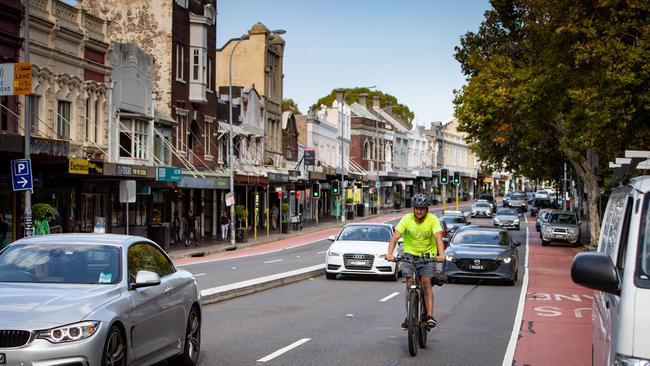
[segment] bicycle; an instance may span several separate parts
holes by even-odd
[[[424,301],[424,293],[419,280],[416,269],[411,272],[411,285],[408,291],[407,302],[407,324],[409,352],[411,356],[417,356],[418,348],[426,348],[427,337],[429,329],[426,324],[427,314],[426,307]],[[435,257],[431,257],[426,253],[421,257],[416,257],[413,259],[402,257],[398,257],[394,258],[393,262],[403,262],[412,264],[415,268],[418,263],[437,262],[442,262]],[[445,281],[443,272],[436,268],[432,281],[432,285],[442,285]]]
[[[303,228],[303,226],[301,218],[302,215],[300,214],[296,216],[292,216],[290,219],[292,224],[292,230],[296,231],[304,229]]]

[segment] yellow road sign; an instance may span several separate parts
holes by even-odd
[[[21,62],[19,63],[15,63],[14,68],[14,95],[26,95],[31,94],[32,90],[32,64],[29,62]]]

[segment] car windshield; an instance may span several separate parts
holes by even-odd
[[[452,243],[456,245],[484,245],[507,246],[509,242],[507,237],[507,233],[501,231],[485,229],[486,230],[474,229],[459,231],[453,238]]]
[[[497,211],[497,215],[508,216],[518,216],[518,214],[516,210],[512,209],[500,209]]]
[[[372,241],[389,242],[392,235],[392,233],[389,227],[381,226],[355,226],[357,225],[344,228],[338,239],[340,241]]]
[[[568,214],[555,214],[550,217],[548,221],[552,224],[567,224],[574,225],[578,223],[574,214],[570,214],[566,213]]]
[[[40,243],[38,244],[16,244],[8,247],[0,253],[0,282],[53,283],[82,284],[114,284],[121,281],[120,270],[120,248],[104,245],[91,245]]]
[[[444,221],[449,224],[459,223],[463,223],[465,222],[463,218],[458,216],[443,216],[441,219]]]
[[[494,201],[494,200],[493,196],[489,195],[483,195],[479,196],[479,199],[483,199],[492,202],[490,201]]]
[[[512,200],[525,200],[527,199],[525,195],[521,194],[514,194],[509,198]]]
[[[478,203],[474,206],[477,207],[484,208],[489,207],[491,206],[487,203]]]

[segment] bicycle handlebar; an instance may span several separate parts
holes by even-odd
[[[404,257],[398,257],[400,256],[393,258],[392,262],[407,262],[415,264],[418,263],[422,263],[433,262],[442,263],[445,261],[442,259],[438,259],[438,257],[424,257],[426,256],[419,257],[415,257],[412,259]]]

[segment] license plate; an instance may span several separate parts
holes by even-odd
[[[478,270],[483,270],[484,268],[484,266],[482,265],[469,265],[469,269]]]
[[[554,237],[557,238],[564,238],[565,236],[565,234],[554,234]]]
[[[367,265],[367,262],[363,261],[351,261],[350,264],[353,265],[363,266]]]
[[[6,362],[6,357],[4,353],[0,353],[0,364],[5,364]]]

